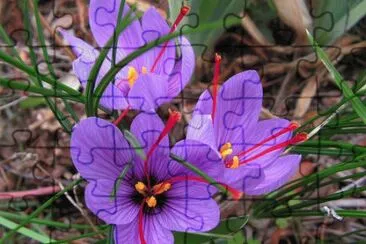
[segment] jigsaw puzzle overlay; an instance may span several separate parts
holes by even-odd
[[[250,243],[289,241],[293,243],[340,240],[346,243],[364,240],[364,152],[364,84],[365,14],[357,12],[364,6],[363,1],[340,1],[337,6],[328,1],[231,1],[227,0],[171,1],[126,0],[46,1],[12,2],[0,4],[2,32],[0,46],[1,71],[0,102],[0,243],[28,243],[32,241],[43,243],[168,243]],[[324,55],[308,39],[306,28],[324,50]],[[177,33],[174,39],[163,39],[171,33]],[[42,26],[43,36],[38,35],[37,25]],[[136,51],[150,46],[150,49],[136,55]],[[96,95],[103,84],[107,84],[100,95]],[[99,61],[100,70],[93,74]],[[88,87],[93,80],[96,86]]]

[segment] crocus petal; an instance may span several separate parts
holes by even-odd
[[[271,119],[260,121],[258,122],[250,133],[247,133],[245,139],[244,137],[241,144],[235,144],[234,149],[234,154],[238,153],[238,152],[247,150],[252,147],[256,145],[263,140],[273,135],[283,129],[287,128],[290,123],[288,120],[275,118],[277,119]],[[292,135],[292,132],[288,132],[284,134],[275,138],[274,140],[267,142],[262,146],[245,155],[245,158],[249,158],[254,156],[274,146],[284,142],[290,139]],[[253,161],[261,165],[261,167],[265,167],[270,164],[280,156],[286,147],[282,147],[281,149],[268,153]]]
[[[223,164],[217,150],[213,149],[208,145],[198,141],[190,140],[184,140],[177,142],[170,152],[178,156],[182,159],[190,163],[196,167],[210,176],[218,179],[222,173],[224,169]],[[196,175],[196,174],[187,169],[180,164],[173,160],[171,160],[168,167],[170,176],[183,175]]]
[[[217,106],[214,121],[215,134],[219,145],[230,142],[238,136],[243,134],[243,130],[250,131],[258,119],[262,103],[262,86],[257,72],[253,70],[242,72],[233,76],[223,84],[219,91],[217,99]],[[195,113],[199,113],[204,114],[211,113],[212,109],[212,98],[207,90],[201,96],[196,106]]]
[[[164,124],[157,114],[140,113],[138,116],[136,116],[131,125],[131,131],[135,136],[139,142],[141,146],[147,155],[151,148],[157,141],[160,135],[164,128]],[[150,174],[160,178],[160,176],[164,177],[167,173],[167,166],[169,154],[169,141],[168,136],[165,136],[158,145],[150,156],[148,163]],[[141,177],[141,174],[143,174],[143,167],[144,161],[140,159],[135,159],[135,165],[136,177]]]
[[[270,165],[264,168],[264,180],[256,186],[252,188],[247,189],[245,193],[249,195],[259,195],[267,193],[279,188],[290,180],[292,176],[296,173],[299,168],[299,164],[301,159],[301,155],[288,155],[279,158]]]
[[[133,153],[129,145],[118,128],[111,123],[102,119],[91,117],[83,120],[74,127],[71,137],[71,157],[76,168],[83,178],[90,179],[113,179],[117,178],[124,166],[132,160]]]
[[[106,0],[102,1],[98,0],[91,0],[89,7],[89,23],[94,37],[100,47],[104,47],[107,42],[114,34],[115,29],[117,25],[118,14],[121,0]],[[118,38],[118,48],[122,48],[124,52],[129,53],[140,47],[144,44],[142,38],[141,39],[142,29],[139,20],[133,20],[129,25],[121,34]],[[126,3],[123,9],[123,16],[125,16],[130,9]],[[135,18],[135,13],[130,16]]]
[[[151,7],[143,15],[141,20],[143,32],[142,35],[145,42],[146,43],[153,41],[162,37],[168,34],[170,30],[170,28],[165,20],[157,11],[155,7]],[[154,70],[154,73],[162,75],[169,75],[174,65],[175,60],[176,46],[174,41],[169,41],[163,53]],[[164,45],[163,43],[144,54],[144,58],[146,67],[150,70]]]
[[[155,216],[160,223],[168,229],[175,231],[190,232],[201,232],[210,230],[219,224],[220,212],[218,205],[211,197],[206,187],[201,187],[205,184],[200,184],[201,188],[194,183],[184,181],[172,185],[172,188],[166,193],[169,200],[164,207],[163,211],[159,214]],[[207,198],[202,198],[207,195]]]
[[[194,71],[195,63],[195,57],[194,52],[192,46],[188,40],[184,37],[179,37],[180,42],[179,46],[181,55],[177,61],[175,65],[169,76],[168,87],[168,96],[173,98],[177,96],[184,88],[190,80]]]
[[[246,193],[248,189],[251,189],[256,186],[264,180],[264,175],[263,166],[262,168],[260,164],[252,163],[235,169],[225,169],[224,174],[224,178],[223,182],[236,189],[242,192]]]
[[[124,178],[120,180],[116,179],[112,180],[99,179],[91,182],[87,185],[85,192],[85,201],[88,208],[97,216],[104,221],[109,224],[127,224],[132,222],[136,217],[138,213],[139,209],[139,204],[136,204],[131,198],[135,190]],[[112,196],[115,191],[115,197]]]
[[[60,29],[58,31],[71,47],[74,52],[79,60],[82,62],[87,63],[94,63],[95,59],[99,56],[99,51],[87,43],[80,39],[70,34],[67,31]]]
[[[85,88],[89,78],[90,72],[99,53],[98,51],[88,44],[80,39],[73,36],[69,34],[65,31],[60,30],[60,32],[64,38],[68,41],[69,45],[72,46],[73,50],[78,57],[77,59],[73,61],[73,70],[80,82],[83,87]],[[101,98],[100,102],[103,107],[110,109],[125,109],[128,105],[127,101],[123,92],[112,84],[107,86],[107,87]],[[98,85],[101,79],[107,72],[110,68],[111,64],[107,58],[103,63],[99,71],[98,76],[96,82],[96,86]],[[125,72],[126,68],[124,68],[121,72]]]
[[[140,75],[131,89],[128,95],[128,101],[132,108],[139,110],[148,111],[152,111],[159,106],[164,103],[170,100],[167,96],[167,77],[154,74],[150,73],[151,74]]]
[[[209,145],[214,149],[218,149],[218,145],[216,143],[213,124],[212,122],[211,115],[205,114],[201,114],[198,113],[194,114],[188,126],[186,136],[187,139],[195,140]]]
[[[174,244],[174,239],[173,234],[162,226],[156,221],[155,216],[144,215],[143,227],[144,233],[144,238],[147,243],[151,243]],[[116,244],[126,244],[124,243],[138,244],[142,243],[140,239],[139,234],[138,220],[137,219],[128,225],[119,225],[115,226],[115,231],[114,235]]]

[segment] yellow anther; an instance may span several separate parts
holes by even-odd
[[[222,159],[226,159],[225,158],[233,153],[232,147],[231,143],[225,143],[225,144],[221,146],[220,151],[220,152]]]
[[[157,201],[155,197],[153,196],[149,196],[151,197],[147,197],[145,201],[150,208],[155,207],[157,205]]]
[[[129,67],[128,72],[128,76],[127,78],[130,86],[132,89],[132,87],[138,78],[138,73],[134,67]]]
[[[144,66],[143,66],[141,71],[143,75],[144,74],[147,74],[148,72],[147,68]]]
[[[161,194],[167,191],[171,188],[171,184],[167,182],[163,182],[158,184],[154,186],[153,187],[153,193],[156,195]]]
[[[147,189],[145,184],[139,181],[139,182],[136,183],[135,186],[136,191],[143,195],[147,194],[146,193],[146,191]]]
[[[229,168],[234,169],[238,168],[239,166],[239,158],[238,156],[234,156],[232,159],[232,163],[230,164]]]

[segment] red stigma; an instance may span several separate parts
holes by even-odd
[[[186,181],[192,181],[204,183],[209,183],[207,180],[201,177],[197,176],[177,176],[169,179],[166,181],[172,184],[175,182]],[[230,193],[234,200],[239,200],[243,194],[243,193],[228,185],[224,183],[218,182],[218,184],[220,184],[222,186]]]
[[[254,156],[244,160],[240,162],[240,165],[243,165],[248,163],[265,155],[273,151],[275,151],[288,146],[290,145],[294,145],[301,142],[305,141],[308,137],[306,133],[299,133],[294,137],[289,140],[286,141],[273,146],[268,148],[265,150]]]
[[[190,11],[190,7],[188,6],[183,6],[181,9],[179,14],[176,19],[172,25],[170,30],[169,33],[170,34],[174,32],[179,24],[183,19],[189,12]],[[163,47],[160,51],[153,64],[150,70],[152,72],[154,72],[158,63],[165,51],[167,47],[168,43],[168,41],[164,43]]]
[[[299,124],[295,122],[291,122],[288,127],[287,127],[272,135],[261,141],[252,147],[247,150],[242,152],[237,155],[239,156],[243,156],[246,154],[247,154],[255,149],[256,149],[262,146],[266,143],[286,133],[294,130],[298,128],[299,126]]]
[[[236,156],[240,157],[244,157],[244,159],[240,161],[239,165],[244,165],[269,153],[286,147],[290,145],[294,145],[298,143],[306,141],[308,137],[306,133],[300,133],[296,135],[292,138],[288,140],[270,147],[255,155],[245,159],[245,155],[248,155],[248,153],[258,148],[262,147],[265,143],[275,139],[276,138],[286,133],[294,130],[298,128],[300,124],[293,122],[289,124],[289,126],[261,141],[257,144],[247,150],[241,152]],[[228,161],[224,165],[228,168],[232,168],[233,164],[233,160]]]
[[[146,201],[143,201],[140,207],[138,215],[138,227],[139,237],[141,244],[146,244],[146,242],[144,237],[143,224],[143,214],[144,202]]]
[[[220,73],[221,57],[221,56],[216,53],[215,56],[215,60],[214,75],[212,83],[213,83],[213,90],[212,94],[213,100],[212,111],[211,115],[212,121],[214,121],[217,105],[218,86],[218,84]]]
[[[168,134],[173,128],[176,124],[177,122],[181,120],[181,113],[177,112],[178,111],[173,111],[169,109],[169,113],[170,113],[168,120],[163,130],[156,141],[152,146],[149,151],[148,150],[147,156],[144,162],[144,171],[147,178],[148,187],[149,189],[151,188],[149,176],[148,171],[148,161],[154,151],[155,151],[159,144]]]
[[[128,106],[119,116],[113,123],[114,125],[118,126],[122,120],[128,113],[130,109],[130,105],[128,105]]]

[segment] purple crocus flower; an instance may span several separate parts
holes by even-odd
[[[173,236],[171,231],[192,232],[200,232],[207,231],[215,227],[219,221],[219,207],[211,197],[215,191],[203,180],[169,157],[170,152],[190,162],[203,171],[217,177],[223,167],[217,167],[221,159],[217,151],[202,143],[192,140],[184,140],[177,143],[170,150],[167,134],[175,120],[169,119],[165,128],[163,123],[156,114],[139,114],[133,121],[131,125],[131,131],[136,137],[147,156],[147,160],[143,160],[128,143],[124,136],[116,126],[109,122],[98,118],[92,117],[83,120],[74,127],[71,139],[71,155],[75,166],[79,172],[88,182],[85,192],[85,199],[87,207],[101,219],[107,223],[115,225],[114,234],[116,243],[173,243]],[[129,163],[132,167],[121,180],[124,169]]]
[[[283,156],[284,147],[306,140],[306,135],[301,133],[293,137],[291,132],[299,126],[284,119],[271,119],[259,121],[259,116],[262,104],[263,93],[260,78],[256,71],[250,70],[235,75],[225,82],[219,90],[217,86],[217,76],[219,68],[216,67],[212,96],[207,89],[200,97],[187,130],[187,138],[201,141],[217,149],[226,168],[223,174],[224,182],[240,190],[249,195],[258,195],[270,192],[285,184],[298,171],[301,156],[296,154]]]
[[[129,108],[147,111],[152,110],[178,95],[188,82],[193,72],[195,60],[193,49],[188,40],[184,36],[177,37],[177,43],[173,40],[154,48],[133,60],[116,75],[114,83],[109,85],[102,96],[100,103],[107,108],[120,110]],[[136,19],[124,30],[118,38],[116,49],[116,62],[120,61],[129,54],[147,43],[174,31],[181,20],[188,13],[189,8],[183,7],[181,13],[171,29],[155,8],[151,7],[144,14],[140,20]],[[114,34],[121,0],[91,0],[89,10],[89,21],[92,33],[98,45],[103,48],[107,42]],[[61,30],[60,32],[67,41],[77,55],[77,59],[73,63],[73,70],[85,88],[92,66],[100,52],[87,43]],[[99,71],[96,83],[97,85],[111,67],[112,50]],[[126,3],[123,9],[123,17],[131,10],[130,9]],[[131,18],[136,17],[133,12]],[[180,56],[176,57],[179,50]]]

